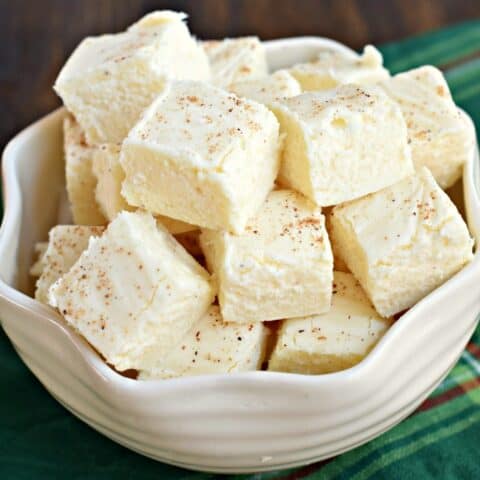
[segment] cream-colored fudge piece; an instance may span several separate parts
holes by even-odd
[[[64,120],[63,126],[66,181],[67,192],[72,212],[74,223],[82,225],[102,225],[106,223],[106,219],[102,214],[95,198],[96,179],[92,170],[92,159],[96,149],[86,143],[82,129],[72,116],[68,115]]]
[[[32,265],[29,272],[31,276],[36,277],[40,277],[45,267],[45,263],[44,259],[46,251],[48,247],[48,242],[37,242],[34,247],[34,251],[36,255],[36,260]]]
[[[141,368],[144,353],[154,345],[159,355],[167,354],[193,325],[206,312],[214,297],[208,274],[150,214],[124,211],[118,214],[101,237],[91,239],[87,248],[69,271],[49,288],[49,303],[60,311],[68,323],[87,339],[108,362],[120,371]]]
[[[144,367],[139,373],[139,380],[162,379],[209,374],[231,373],[256,370],[260,368],[263,360],[267,335],[267,328],[261,323],[228,323],[223,321],[218,306],[211,306],[207,313],[199,320],[193,326],[169,354],[165,355],[158,355],[154,348],[150,354],[145,356]]]
[[[330,49],[322,50],[314,61],[308,63],[296,65],[289,69],[290,73],[295,77],[300,84],[303,91],[325,90],[334,88],[342,84],[352,83],[359,84],[371,84],[384,80],[389,77],[389,73],[383,66],[383,59],[381,54],[374,46],[368,45],[364,48],[363,54],[359,55],[353,52],[348,52]]]
[[[208,57],[211,70],[211,81],[218,86],[223,87],[227,87],[233,83],[262,77],[268,75],[268,70],[265,49],[258,37],[250,36],[252,37],[227,38],[223,40],[211,40],[202,42],[202,45]]]
[[[186,14],[167,11],[157,11],[145,16],[124,32],[87,38],[83,40],[69,58],[58,77],[54,87],[68,109],[73,113],[84,130],[88,143],[93,144],[121,142],[135,123],[142,112],[164,88],[167,77],[207,81],[210,75],[207,57],[201,47],[190,34],[184,22]]]
[[[282,99],[295,96],[301,94],[301,88],[297,80],[286,70],[280,70],[270,75],[256,79],[253,79],[235,83],[230,85],[228,89],[240,97],[244,97],[266,105],[270,105]]]
[[[120,163],[119,159],[121,146],[117,144],[104,144],[95,149],[93,157],[93,172],[97,179],[96,190],[96,198],[97,202],[108,221],[112,221],[118,213],[124,210],[130,211],[134,211],[135,207],[129,206],[121,194],[122,184],[125,178],[125,173]],[[160,215],[156,217],[172,234],[178,234],[193,231],[198,229],[198,227],[181,221]]]
[[[360,197],[388,186],[413,173],[413,166],[407,139],[406,125],[399,107],[379,88],[372,86],[343,85],[334,90],[322,92],[310,92],[276,103],[273,109],[279,119],[282,132],[286,134],[279,180],[282,185],[298,190],[321,206],[329,206]]]
[[[40,260],[41,269],[39,277],[36,283],[35,298],[42,303],[48,303],[48,293],[50,286],[69,270],[87,247],[90,237],[95,236],[99,236],[104,232],[104,227],[96,226],[70,225],[57,225],[50,230],[49,235],[49,240],[44,254]]]
[[[412,158],[416,168],[427,166],[441,187],[445,189],[453,185],[461,176],[464,163],[470,158],[475,147],[475,130],[471,121],[462,111],[457,108],[451,96],[448,85],[440,70],[432,66],[425,66],[398,74],[380,84],[389,96],[399,104],[405,118],[412,152]]]
[[[335,239],[332,234],[331,215],[332,208],[327,208],[322,210],[322,212],[325,216],[326,221],[325,222],[327,233],[330,241],[333,257],[334,271],[338,271],[347,273],[351,273],[341,256],[338,245],[335,243]]]
[[[452,201],[441,189],[427,168],[422,167],[416,174],[381,191],[363,198],[335,207],[331,213],[332,237],[348,267],[360,282],[378,312],[384,316],[389,316],[409,308],[456,273],[472,259],[473,242],[466,225]]]
[[[119,159],[121,145],[117,144],[101,144],[95,151],[93,155],[92,168],[97,181],[95,193],[97,202],[104,216],[110,221],[114,219],[118,213],[124,210],[133,211],[134,207],[129,206],[121,194],[121,186],[125,176],[124,172],[120,164]]]
[[[209,266],[214,273],[219,286],[219,301],[223,317],[226,321],[239,322],[254,322],[296,317],[327,311],[330,307],[333,270],[333,258],[327,233],[325,229],[325,219],[319,208],[299,193],[289,190],[276,190],[271,193],[257,214],[249,221],[244,233],[237,235],[219,231],[203,230],[201,236],[201,245]]]
[[[120,161],[126,173],[122,188],[122,194],[129,204],[140,207],[153,213],[163,215],[207,228],[228,230],[238,232],[242,231],[248,219],[255,214],[271,189],[278,171],[278,123],[274,116],[265,106],[236,96],[206,83],[184,81],[171,83],[170,88],[149,107],[123,143]]]
[[[373,307],[356,279],[350,273],[334,272],[332,308],[326,313],[283,321],[279,329],[277,341],[269,361],[268,370],[307,374],[320,374],[329,373],[349,368],[360,362],[370,351],[387,330],[392,322],[391,318],[385,319],[379,316]]]

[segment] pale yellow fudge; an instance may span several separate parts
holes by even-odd
[[[119,162],[120,148],[120,144],[101,144],[95,151],[93,155],[92,169],[97,181],[95,193],[96,200],[104,216],[110,221],[114,219],[118,213],[124,210],[134,211],[134,207],[129,206],[121,194],[121,186],[125,176],[124,172]]]
[[[343,272],[350,273],[349,269],[344,261],[341,256],[338,245],[335,243],[335,239],[332,235],[331,214],[332,208],[327,208],[322,210],[323,214],[325,215],[326,221],[325,223],[331,246],[334,262],[334,271],[338,271]]]
[[[86,338],[105,359],[119,371],[139,368],[145,352],[154,346],[158,355],[165,355],[176,345],[190,328],[205,314],[215,295],[208,274],[150,214],[124,211],[118,214],[101,237],[91,239],[87,248],[69,271],[49,288],[49,303],[58,309],[68,323]]]
[[[63,125],[64,143],[66,185],[68,197],[73,217],[74,223],[82,225],[102,225],[106,223],[106,220],[100,209],[95,197],[96,179],[92,170],[92,159],[95,151],[95,147],[87,145],[82,129],[72,116],[69,115],[65,117]]]
[[[282,133],[286,134],[279,180],[281,184],[299,191],[321,206],[329,206],[360,197],[388,186],[414,173],[411,154],[407,141],[406,125],[399,107],[382,90],[373,86],[343,85],[333,90],[322,92],[311,92],[277,102],[273,109],[279,119]]]
[[[95,236],[99,236],[104,232],[104,227],[96,226],[70,225],[57,225],[50,230],[48,243],[44,253],[37,263],[39,277],[36,283],[35,298],[42,303],[48,303],[48,293],[50,286],[69,270],[87,247],[90,237]]]
[[[275,117],[265,106],[236,96],[206,83],[184,81],[171,83],[165,93],[154,101],[123,143],[120,161],[126,174],[122,189],[122,195],[130,205],[137,206],[155,214],[160,214],[202,227],[241,232],[249,218],[256,213],[273,186],[279,165],[278,151],[279,145],[278,123]]]
[[[143,364],[139,374],[139,380],[164,379],[178,377],[210,374],[233,373],[260,369],[264,356],[268,329],[261,323],[228,323],[223,321],[218,306],[211,306],[205,315],[199,320],[194,325],[169,354],[165,355],[158,355],[155,349],[144,357]]]
[[[169,11],[158,11],[145,16],[124,32],[87,38],[83,40],[70,57],[57,78],[54,88],[68,109],[73,113],[85,132],[88,144],[113,143],[121,142],[135,123],[143,110],[163,91],[167,77],[207,81],[210,77],[208,60],[202,48],[190,34],[184,22],[186,15]]]
[[[332,236],[344,261],[363,287],[378,312],[384,316],[389,316],[409,308],[456,273],[472,259],[473,242],[466,225],[452,201],[440,188],[427,168],[422,167],[416,174],[379,192],[334,208],[331,214]]]
[[[219,288],[219,301],[223,317],[226,321],[239,322],[256,322],[295,317],[324,312],[329,309],[332,291],[333,259],[325,224],[325,219],[319,208],[299,193],[289,190],[276,190],[271,193],[257,214],[249,221],[244,233],[237,235],[219,231],[203,230],[200,239],[202,249]]]
[[[39,277],[42,273],[45,266],[44,258],[49,242],[37,242],[34,247],[34,251],[36,258],[35,262],[32,265],[29,272],[31,276],[35,277]]]
[[[325,90],[334,88],[342,84],[352,83],[359,84],[371,84],[384,80],[389,77],[389,73],[383,66],[383,59],[381,53],[373,46],[367,45],[364,49],[362,56],[352,52],[340,50],[328,49],[321,50],[316,59],[308,63],[295,65],[289,69],[290,73],[297,79],[301,86],[303,91]]]
[[[416,169],[424,166],[428,167],[439,184],[444,189],[450,187],[461,177],[463,165],[471,156],[475,147],[475,130],[472,122],[454,103],[447,83],[441,71],[432,66],[424,66],[419,68],[398,74],[386,81],[381,83],[381,87],[386,91],[389,96],[399,104],[405,118],[412,152],[412,158]]]
[[[247,80],[231,84],[227,89],[240,97],[245,97],[268,106],[282,99],[298,95],[302,92],[298,81],[286,70],[280,70],[268,76],[262,77],[257,79]]]
[[[262,77],[268,74],[268,70],[265,49],[258,37],[248,37],[228,38],[221,40],[211,40],[202,42],[202,45],[208,57],[211,70],[211,81],[216,85],[222,87],[227,87],[233,83]]]
[[[321,374],[335,372],[349,368],[360,362],[371,350],[388,329],[392,322],[392,318],[384,319],[376,312],[356,279],[350,273],[334,272],[332,308],[327,312],[322,314],[291,319],[283,321],[279,329],[277,341],[268,364],[268,370],[307,374]]]
[[[112,221],[118,213],[124,210],[130,211],[134,211],[135,207],[129,206],[121,194],[122,184],[125,178],[125,174],[119,160],[121,146],[117,144],[104,144],[96,148],[93,157],[93,172],[97,179],[96,190],[96,198],[97,202],[108,221]],[[197,227],[178,220],[162,216],[157,216],[157,220],[161,222],[172,234],[177,234],[197,230]]]

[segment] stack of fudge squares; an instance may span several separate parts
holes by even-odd
[[[53,226],[47,242],[36,245],[39,257],[31,272],[38,277],[35,298],[57,309],[67,323],[82,335],[116,371],[137,370],[139,380],[264,369],[309,374],[328,373],[352,367],[364,358],[398,316],[452,276],[472,259],[473,241],[465,223],[445,191],[461,177],[462,168],[474,148],[475,136],[471,121],[455,105],[440,70],[426,66],[392,76],[382,65],[382,55],[370,45],[360,54],[326,47],[307,63],[269,73],[264,45],[255,37],[198,42],[189,32],[182,13],[162,11],[151,13],[121,33],[87,38],[77,47],[58,76],[54,87],[68,110],[64,123],[66,183],[74,224]]]

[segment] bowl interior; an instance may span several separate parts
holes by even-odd
[[[58,222],[60,212],[65,210],[66,200],[64,174],[62,123],[64,112],[61,108],[25,130],[8,145],[4,155],[4,170],[3,181],[5,217],[10,217],[8,224],[5,218],[0,235],[6,235],[12,263],[10,268],[1,268],[2,279],[10,286],[24,293],[32,295],[35,281],[28,272],[35,257],[34,247],[36,242],[47,240],[49,229]],[[14,195],[14,186],[17,182],[20,192],[19,196]],[[11,226],[10,231],[6,231],[5,226]]]

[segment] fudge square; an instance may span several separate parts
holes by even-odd
[[[334,272],[332,307],[328,312],[322,314],[286,320],[282,322],[278,334],[277,341],[269,361],[268,370],[307,374],[320,374],[329,373],[349,368],[360,362],[371,350],[393,322],[391,318],[386,319],[381,317],[374,309],[358,282],[350,273]]]
[[[263,105],[236,96],[209,84],[189,81],[171,82],[163,95],[157,98],[147,110],[123,143],[120,161],[126,174],[121,193],[130,205],[138,206],[155,214],[160,214],[206,228],[241,232],[249,218],[255,214],[272,188],[278,171],[279,161],[278,157],[279,127],[275,116]]]
[[[95,191],[97,182],[92,169],[93,158],[95,154],[96,148],[88,145],[85,140],[84,132],[80,126],[71,115],[67,115],[64,120],[63,125],[66,185],[67,193],[70,205],[74,223],[82,225],[103,225],[107,223],[96,200]]]
[[[454,103],[447,83],[441,71],[432,66],[424,66],[419,68],[398,74],[380,84],[389,96],[398,103],[406,120],[409,139],[411,143],[412,157],[416,169],[425,166],[429,169],[441,187],[445,189],[453,185],[461,176],[464,163],[469,159],[475,146],[475,130],[473,124],[466,114],[459,109]]]
[[[29,272],[31,276],[36,277],[40,277],[45,267],[44,258],[49,242],[48,241],[44,242],[36,242],[34,246],[34,251],[36,258],[36,260],[31,267]]]
[[[343,85],[334,90],[322,92],[311,92],[286,99],[272,107],[280,122],[282,132],[286,134],[279,180],[282,185],[299,191],[321,206],[329,206],[360,197],[388,186],[413,173],[413,166],[407,138],[407,130],[400,108],[378,87],[366,87],[354,85]]]
[[[365,46],[362,56],[354,52],[326,48],[328,49],[321,50],[316,59],[308,63],[295,65],[288,70],[299,82],[303,91],[328,90],[342,84],[372,84],[388,78],[390,73],[383,67],[383,59],[381,54],[376,48],[371,45]]]
[[[121,142],[143,111],[163,89],[167,77],[207,81],[210,75],[208,60],[203,50],[190,34],[184,22],[185,14],[168,11],[158,11],[145,16],[122,33],[89,37],[83,40],[73,53],[61,71],[56,81],[54,88],[63,101],[68,110],[72,112],[84,130],[89,144],[110,143]]]
[[[276,190],[271,193],[257,214],[249,222],[243,234],[235,235],[226,232],[203,230],[200,237],[201,246],[209,267],[214,274],[219,290],[219,302],[224,320],[235,322],[256,322],[303,316],[327,311],[330,307],[333,271],[333,258],[325,224],[325,219],[318,207],[297,192],[288,190]]]
[[[286,70],[280,70],[270,75],[256,79],[242,81],[231,84],[228,88],[228,90],[240,97],[244,97],[266,105],[272,104],[276,101],[301,94],[301,87],[295,78]]]
[[[120,144],[102,144],[95,149],[92,160],[92,171],[96,178],[96,185],[95,194],[96,200],[104,216],[110,221],[114,219],[118,213],[124,210],[132,211],[134,209],[127,204],[125,200],[121,195],[121,185],[125,176],[122,168],[119,162],[120,148]]]
[[[204,315],[214,298],[214,292],[210,283],[208,274],[149,213],[124,211],[118,214],[101,237],[91,239],[88,247],[69,271],[49,288],[49,304],[58,309],[68,323],[82,334],[116,370],[137,369],[145,352],[154,345],[159,355],[165,354],[175,346],[196,321]]]
[[[155,349],[144,357],[139,374],[139,380],[177,377],[221,373],[230,373],[257,370],[261,368],[266,348],[268,329],[261,323],[240,323],[224,322],[218,306],[213,305],[201,319],[197,321],[182,339],[169,354],[159,356]]]
[[[36,283],[35,298],[42,303],[48,303],[48,292],[51,285],[69,270],[78,259],[83,251],[87,248],[90,237],[103,235],[104,227],[98,226],[70,225],[57,225],[50,230],[49,235],[49,240],[45,251],[41,258],[41,271]]]
[[[118,213],[124,210],[132,211],[137,209],[127,204],[121,193],[122,184],[125,178],[125,174],[119,160],[120,152],[120,145],[116,144],[103,144],[96,148],[93,157],[93,172],[97,180],[95,193],[97,202],[108,221],[112,221]],[[197,227],[178,220],[162,216],[155,217],[165,226],[170,233],[175,234],[194,231]]]
[[[340,254],[350,270],[360,282],[378,312],[384,316],[389,316],[409,308],[457,272],[472,259],[473,242],[466,225],[452,201],[441,189],[427,168],[423,166],[416,174],[372,195],[335,207],[331,213],[332,236]]]
[[[211,40],[203,41],[201,44],[208,58],[211,70],[211,82],[220,87],[225,88],[233,83],[248,80],[264,77],[268,74],[268,68],[265,48],[259,38],[254,36],[248,37],[228,38],[221,40]]]

